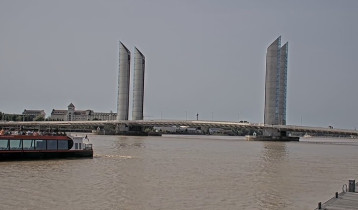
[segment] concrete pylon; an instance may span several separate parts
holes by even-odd
[[[130,66],[131,54],[130,52],[125,46],[122,42],[119,42],[119,65],[118,82],[117,115],[117,121],[124,120],[128,120],[129,108],[129,100],[130,78]]]
[[[143,54],[136,48],[135,47],[134,60],[133,91],[133,105],[132,116],[132,120],[143,120],[143,114],[144,94],[144,86],[145,66],[145,58]]]

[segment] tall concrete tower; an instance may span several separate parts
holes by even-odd
[[[118,82],[117,115],[117,120],[128,120],[129,108],[129,100],[130,78],[130,66],[131,54],[130,52],[121,41],[119,44],[119,65]]]
[[[264,121],[265,124],[278,125],[286,125],[286,105],[287,83],[287,65],[288,47],[288,43],[286,43],[281,48],[281,35],[267,48],[266,59],[266,69],[265,92],[265,98]]]
[[[145,65],[145,58],[143,54],[136,48],[135,47],[134,62],[134,69],[133,90],[133,102],[132,119],[135,120],[143,120],[143,112],[144,92],[144,85]]]

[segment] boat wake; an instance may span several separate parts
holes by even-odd
[[[117,155],[106,155],[96,154],[95,153],[94,158],[104,158],[119,159],[130,159],[134,158],[133,156],[129,156]]]

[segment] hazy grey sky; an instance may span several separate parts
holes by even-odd
[[[135,0],[122,1],[78,0],[39,1],[31,0],[0,0],[0,111],[8,113],[20,113],[25,109],[45,109],[48,116],[52,109],[67,109],[67,105],[72,102],[79,109],[91,109],[101,112],[116,111],[118,64],[118,40],[122,41],[133,54],[135,45],[146,57],[145,99],[144,110],[145,119],[186,119],[193,119],[198,111],[200,119],[234,121],[245,120],[263,123],[265,63],[266,48],[281,34],[283,43],[289,41],[288,69],[287,123],[308,125],[325,127],[331,125],[335,127],[353,129],[358,126],[358,81],[358,40],[358,1],[305,0],[301,1],[248,1],[229,0],[219,1],[205,0],[155,1]]]

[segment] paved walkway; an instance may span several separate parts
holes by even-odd
[[[339,194],[338,193],[338,198],[334,197],[329,200],[321,205],[321,209],[324,210],[358,210],[358,193],[356,192],[343,192]],[[320,209],[317,206],[316,210]]]

